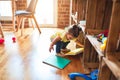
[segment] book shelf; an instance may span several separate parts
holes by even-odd
[[[111,71],[118,80],[120,80],[120,59],[116,58],[116,56],[110,55],[112,56],[108,56],[110,57],[108,58],[103,57],[103,59],[106,64]],[[120,53],[109,53],[112,54],[120,54]]]
[[[84,68],[90,69],[93,68],[93,69],[98,68],[99,70],[98,80],[120,80],[120,58],[117,56],[120,56],[120,25],[119,27],[120,23],[120,0],[100,0],[102,1],[97,0],[93,1],[94,0],[88,0],[87,3],[88,3],[87,6],[86,24],[85,31],[86,38],[85,39],[84,48],[83,60]],[[102,51],[100,48],[100,46],[103,44],[101,43],[100,43],[94,35],[99,34],[99,32],[103,32],[101,31],[106,29],[108,29],[109,33],[108,34],[107,41],[107,45],[105,51]],[[109,13],[108,14],[108,15],[105,14]],[[107,21],[109,22],[106,22]]]
[[[99,69],[98,80],[120,80],[120,45],[120,0],[84,0],[87,2],[82,3],[83,0],[74,0],[72,8],[73,8],[73,12],[76,12],[77,10],[78,14],[85,10],[85,13],[86,14],[83,14],[85,18],[86,24],[85,26],[81,25],[79,26],[82,28],[84,35],[84,46],[83,61],[83,65],[86,71],[87,70],[91,70],[97,68]],[[96,35],[104,31],[104,30],[108,30],[108,34],[106,47],[104,51],[101,50],[100,47],[102,44],[101,42],[97,41],[97,38],[93,36]],[[82,10],[80,9],[82,5],[84,8],[84,10]],[[82,17],[79,15],[78,18]],[[78,21],[81,20],[83,19],[78,19]],[[82,4],[81,6],[80,5],[78,5],[78,4]],[[77,4],[77,6],[75,5]],[[85,6],[84,5],[87,5]]]
[[[100,47],[102,44],[102,43],[98,41],[96,37],[93,35],[86,35],[86,36],[90,42],[91,44],[97,52],[99,56],[104,56],[104,52],[100,49]]]
[[[100,74],[99,80],[101,80],[105,77],[105,79],[106,80],[120,80],[120,57],[119,59],[120,53],[120,49],[119,45],[120,47],[120,41],[119,43],[120,39],[120,26],[119,28],[120,22],[119,23],[120,19],[120,0],[113,0],[112,14],[111,17],[109,32],[107,43],[105,55],[103,58],[103,64],[104,62],[108,69],[110,70],[106,71],[103,66],[101,64],[100,68],[101,66],[101,76]],[[106,76],[106,78],[103,74],[102,76],[102,73],[106,73],[105,72],[107,72],[107,73],[110,72],[108,76]],[[111,75],[113,76],[115,77],[111,77]]]

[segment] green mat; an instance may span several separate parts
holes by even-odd
[[[43,63],[45,63],[51,66],[61,69],[65,68],[71,61],[68,59],[58,56],[53,55],[47,58],[48,59],[43,60]]]

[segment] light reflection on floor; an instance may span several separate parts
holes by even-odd
[[[16,40],[17,39],[15,43],[12,42],[11,38],[16,35],[12,34],[14,33],[5,33],[5,47],[4,47],[6,51],[7,54],[10,54],[7,56],[9,56],[6,67],[6,73],[5,73],[7,76],[7,80],[48,80],[51,76],[53,80],[57,80],[60,79],[60,75],[58,73],[58,69],[55,68],[47,65],[42,62],[43,60],[51,55],[55,55],[55,51],[54,50],[51,54],[49,51],[50,37],[50,35],[55,31],[48,31],[45,29],[42,30],[43,33],[41,35],[37,34],[39,33],[35,31],[34,30],[32,34],[25,38],[21,38],[16,36]],[[49,77],[45,76],[48,75],[49,75]],[[20,42],[19,40],[20,38]]]

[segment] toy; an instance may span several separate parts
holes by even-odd
[[[96,36],[97,40],[101,42],[102,42],[102,40],[103,38],[108,36],[108,30],[104,30],[106,31],[102,32]]]
[[[0,44],[3,44],[4,43],[4,39],[2,38],[0,38]]]
[[[98,69],[97,69],[93,71],[89,74],[89,76],[85,74],[79,73],[71,73],[67,76],[69,76],[71,80],[75,80],[75,77],[81,77],[85,79],[86,80],[97,80],[98,76]]]
[[[71,15],[71,16],[73,19],[73,20],[77,25],[77,19],[78,13],[76,11],[76,13]]]
[[[16,42],[16,38],[14,37],[12,37],[13,42]]]
[[[107,40],[107,37],[103,37],[102,39],[102,43],[105,44],[106,44]]]
[[[103,43],[100,47],[103,52],[105,50],[107,41],[107,37],[105,37],[102,39],[102,43]]]

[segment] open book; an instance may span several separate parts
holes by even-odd
[[[78,48],[76,49],[75,49],[69,52],[65,53],[65,55],[76,55],[82,53],[84,50],[84,48]]]

